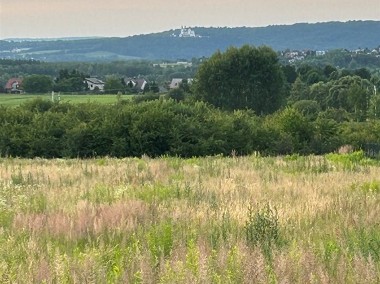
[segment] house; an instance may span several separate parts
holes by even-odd
[[[8,93],[17,93],[19,94],[23,92],[22,87],[22,79],[20,78],[12,78],[8,80],[5,86],[5,91]]]
[[[148,86],[148,82],[145,79],[141,78],[124,78],[124,81],[125,85],[135,92],[140,93],[144,92],[146,87]]]
[[[316,50],[316,56],[323,56],[327,53],[326,52],[322,50],[318,50],[317,52]]]
[[[104,91],[104,87],[105,83],[103,81],[93,77],[89,77],[91,78],[85,78],[85,83],[86,83],[89,90],[92,91]]]
[[[177,78],[173,78],[169,86],[169,89],[175,89],[180,87],[180,83],[181,84],[184,82],[182,81],[187,79]],[[193,80],[194,79],[190,78],[186,80],[189,85],[192,84]]]

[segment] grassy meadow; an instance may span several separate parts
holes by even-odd
[[[60,97],[60,101],[64,102],[77,103],[97,102],[98,103],[111,104],[116,103],[118,99],[117,95],[111,94],[103,94],[99,95],[89,94],[76,95],[70,94],[61,94]],[[51,94],[0,94],[0,105],[13,107],[18,106],[28,101],[38,98],[42,98],[48,100],[52,100]],[[130,95],[122,95],[123,100],[124,99],[133,97]],[[54,99],[58,101],[58,95],[56,92]]]
[[[147,157],[119,159],[106,158],[83,160],[57,159],[53,160],[0,158],[0,283],[380,283],[380,163],[365,158],[361,151],[352,154],[302,157],[297,155],[280,157],[262,157],[255,155],[244,157],[214,157],[186,159],[167,157],[152,159]]]

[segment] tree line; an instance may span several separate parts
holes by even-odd
[[[257,116],[250,110],[224,111],[204,102],[189,100],[178,102],[172,99],[161,98],[153,101],[137,102],[120,100],[113,105],[102,105],[94,103],[76,104],[52,102],[40,99],[31,100],[17,108],[0,107],[0,156],[58,158],[56,157],[85,158],[103,156],[122,157],[147,155],[153,157],[165,155],[174,155],[186,157],[222,154],[227,156],[233,152],[240,155],[250,154],[256,151],[266,155],[289,154],[297,153],[304,154],[321,154],[333,151],[342,145],[348,144],[358,147],[374,141],[380,141],[380,120],[360,122],[347,121],[339,122],[321,113],[316,119],[312,120],[294,108],[289,107],[266,116]]]

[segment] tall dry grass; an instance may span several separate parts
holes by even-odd
[[[256,155],[247,157],[215,157],[186,159],[164,157],[159,159],[144,158],[136,159],[48,160],[0,159],[0,283],[247,283],[380,283],[380,277],[380,201],[380,166],[375,162],[370,162],[363,158],[350,161],[350,165],[339,162],[342,156],[320,157],[260,157]],[[276,239],[264,235],[254,242],[246,237],[247,226],[262,233],[269,232],[261,211],[266,205],[275,210],[279,222]],[[254,210],[256,215],[248,216],[248,208]]]

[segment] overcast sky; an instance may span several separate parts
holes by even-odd
[[[179,28],[183,26],[228,27],[246,26],[253,27],[304,22],[310,23],[332,21],[365,20],[380,20],[380,0],[234,0],[147,0],[143,1],[133,0],[108,0],[104,1],[96,0],[0,0],[0,38],[29,37],[33,38],[50,37],[105,36],[116,36],[123,37],[131,35],[157,32]]]

